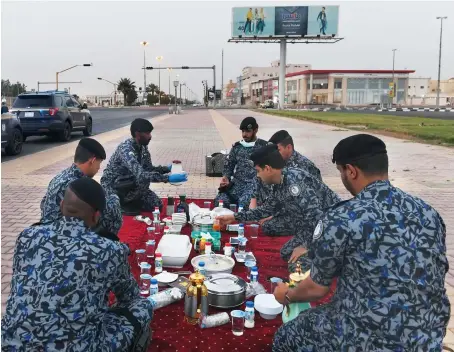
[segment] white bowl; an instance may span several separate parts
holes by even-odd
[[[254,305],[255,309],[259,312],[262,318],[269,320],[274,319],[283,311],[283,307],[275,298],[273,294],[260,294],[255,297],[254,301]]]
[[[272,320],[276,318],[278,316],[276,315],[272,315],[261,313],[259,311],[260,316],[264,319],[268,320]]]

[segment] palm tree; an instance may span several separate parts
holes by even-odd
[[[153,96],[156,93],[154,92],[158,92],[158,86],[152,83],[147,86],[147,92],[151,92]]]
[[[117,90],[123,93],[124,94],[124,98],[125,104],[128,100],[127,98],[130,93],[130,92],[135,91],[136,85],[135,87],[135,82],[133,82],[128,78],[122,78],[118,81],[117,86]]]

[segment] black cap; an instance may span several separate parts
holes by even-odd
[[[353,162],[380,154],[387,154],[386,145],[382,140],[374,136],[366,134],[358,134],[346,138],[340,141],[333,150],[332,162],[342,166]]]
[[[87,177],[83,177],[74,181],[69,184],[69,188],[79,199],[88,204],[97,211],[103,211],[105,207],[106,202],[106,198],[105,193],[101,185],[97,182],[91,178]]]
[[[78,146],[82,147],[91,153],[98,159],[106,160],[106,153],[103,147],[99,142],[94,139],[90,138],[83,138],[79,141]]]
[[[254,166],[259,165],[268,165],[276,169],[281,169],[285,166],[285,162],[278,150],[277,146],[274,144],[269,144],[258,149],[251,154],[250,159]]]
[[[136,118],[131,124],[130,130],[133,137],[134,135],[135,137],[135,132],[140,132],[147,133],[151,132],[154,128],[150,121],[146,119],[140,118]]]
[[[285,130],[281,130],[273,134],[273,135],[269,140],[269,142],[276,144],[282,143],[285,140],[291,137],[287,131]]]
[[[255,118],[250,116],[243,119],[243,120],[240,125],[240,130],[253,130],[258,128],[258,125]]]

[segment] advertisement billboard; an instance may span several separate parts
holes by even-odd
[[[338,28],[339,6],[294,6],[260,7],[254,6],[252,7],[232,8],[232,38],[265,37],[280,37],[323,36],[338,36]]]

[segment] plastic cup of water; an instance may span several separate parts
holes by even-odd
[[[141,263],[140,266],[141,270],[141,274],[151,274],[151,264],[147,263]]]
[[[238,252],[242,254],[244,254],[246,252],[246,248],[247,240],[246,238],[242,238],[239,240],[238,247]]]
[[[140,268],[141,263],[147,263],[146,250],[144,249],[138,249],[134,252],[136,253],[137,263],[139,266]]]
[[[259,225],[257,224],[251,224],[247,225],[249,237],[254,239],[258,237],[259,227]]]
[[[245,265],[248,269],[248,277],[250,277],[251,273],[251,271],[252,267],[257,266],[257,265],[256,261],[252,260],[249,260],[245,262]]]
[[[237,205],[235,204],[230,204],[230,210],[235,213],[237,212]]]
[[[149,296],[150,292],[150,288],[152,276],[149,274],[141,274],[140,277],[139,287],[140,289],[140,295],[143,296]]]
[[[238,336],[242,336],[244,332],[244,326],[245,312],[241,310],[234,310],[231,312],[232,326],[232,331],[233,335]]]
[[[270,288],[270,293],[273,294],[275,290],[278,285],[278,283],[283,282],[281,278],[273,277],[270,280],[271,287]]]
[[[211,202],[209,201],[205,201],[204,204],[204,208],[209,209],[211,209]]]

